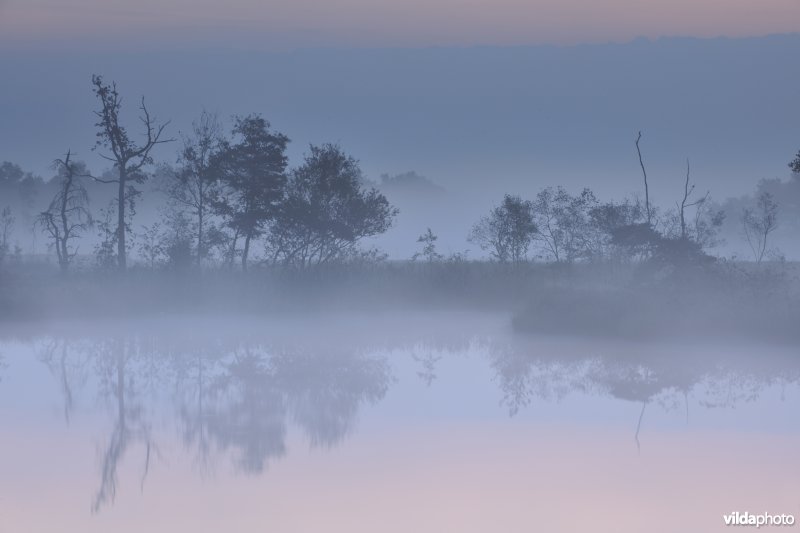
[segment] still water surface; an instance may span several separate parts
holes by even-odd
[[[217,319],[176,318],[6,327],[0,335],[0,531],[9,533],[182,531],[189,532],[419,532],[560,531],[627,532],[726,531],[721,515],[735,511],[791,513],[800,519],[800,354],[795,346],[723,342],[634,342],[514,334],[506,314],[432,313]]]

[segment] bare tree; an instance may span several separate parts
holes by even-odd
[[[119,95],[115,83],[105,84],[101,76],[93,75],[92,80],[95,94],[101,102],[101,110],[94,112],[100,120],[95,124],[98,128],[96,147],[104,147],[110,152],[100,155],[113,163],[117,178],[113,179],[93,178],[104,183],[118,184],[116,237],[117,247],[117,263],[120,271],[125,271],[127,266],[126,234],[127,228],[125,216],[126,203],[130,198],[130,189],[134,183],[141,183],[147,178],[142,170],[153,162],[151,151],[157,145],[173,141],[175,139],[161,139],[168,122],[158,125],[150,115],[142,97],[140,107],[141,114],[140,119],[144,129],[145,139],[140,145],[131,139],[126,129],[120,123],[120,114],[122,107],[122,99]]]
[[[651,224],[652,216],[649,199],[649,191],[646,171],[644,166],[640,148],[639,144],[642,137],[641,131],[639,131],[636,141],[637,155],[638,153],[639,160],[643,175],[645,191],[645,207],[648,226]]]
[[[170,199],[177,205],[188,211],[194,219],[194,230],[196,242],[196,262],[198,266],[202,264],[202,260],[208,254],[207,230],[209,210],[217,188],[219,176],[214,167],[214,162],[224,143],[221,125],[216,115],[204,111],[201,115],[199,121],[193,123],[192,135],[183,137],[183,147],[180,152],[179,161],[181,167],[175,176],[177,180],[168,191]]]
[[[741,219],[746,239],[750,247],[757,264],[761,263],[766,253],[768,237],[777,227],[778,204],[773,199],[772,195],[767,192],[762,192],[758,197],[755,209],[747,208],[744,211]]]
[[[690,184],[690,163],[687,157],[687,167],[684,185],[684,194],[679,206],[680,226],[680,237],[683,241],[689,238],[685,213],[687,208],[698,206],[698,208],[707,202],[711,193],[709,191],[702,197],[695,201],[690,202],[689,199],[695,188],[694,184]]]
[[[92,225],[92,218],[88,208],[88,194],[80,178],[89,176],[85,170],[85,166],[71,161],[71,151],[68,151],[64,159],[58,159],[53,163],[58,172],[59,186],[58,191],[51,201],[47,210],[39,214],[37,222],[50,237],[56,252],[61,272],[65,274],[77,252],[77,247],[73,249],[69,243]]]

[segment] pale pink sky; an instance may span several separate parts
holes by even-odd
[[[208,41],[247,39],[267,45],[413,46],[497,44],[569,44],[589,42],[623,42],[639,36],[654,38],[664,36],[752,36],[800,31],[800,0],[261,0],[136,0],[0,0],[0,39],[4,41],[33,42],[107,39],[125,42]]]

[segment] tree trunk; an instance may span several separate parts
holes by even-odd
[[[62,227],[62,238],[57,240],[56,245],[59,250],[58,254],[60,270],[62,274],[66,274],[68,268],[69,258],[68,252],[69,228],[67,217],[67,213],[68,201],[72,186],[72,173],[71,168],[67,168],[67,178],[63,189],[60,216]]]
[[[125,225],[125,191],[127,175],[125,169],[121,167],[119,173],[118,208],[117,244],[118,260],[118,267],[121,272],[125,272],[127,264],[126,257],[126,245],[125,240],[126,236]]]
[[[204,255],[203,238],[203,230],[204,216],[202,203],[201,203],[198,214],[198,230],[197,253],[197,266],[200,267],[202,266],[202,260]]]
[[[242,257],[242,268],[243,272],[247,272],[247,267],[251,235],[249,232],[246,236],[245,241]]]

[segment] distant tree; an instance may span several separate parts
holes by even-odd
[[[591,211],[598,203],[591,190],[585,189],[578,195],[572,196],[561,187],[555,189],[548,187],[539,192],[533,204],[534,212],[534,220],[538,229],[535,239],[539,241],[545,253],[555,262],[572,262],[581,257],[589,256],[593,241]]]
[[[20,166],[8,161],[5,161],[0,164],[0,187],[8,191],[12,187],[14,187],[23,180],[25,173]]]
[[[166,231],[161,236],[161,248],[166,258],[168,268],[176,270],[186,270],[193,264],[193,248],[194,234],[191,222],[183,211],[172,210],[168,210],[164,215]]]
[[[469,240],[479,245],[481,249],[489,251],[492,257],[502,263],[519,263],[525,260],[531,242],[538,230],[534,218],[534,206],[531,201],[523,200],[518,196],[505,195],[501,205],[493,208],[489,215],[484,217],[474,225],[470,234]]]
[[[442,260],[443,256],[436,251],[436,246],[435,242],[439,238],[432,232],[431,228],[427,228],[426,232],[418,237],[417,242],[423,245],[422,251],[416,253],[412,256],[412,260],[415,261],[421,257],[425,259],[426,262],[431,263]]]
[[[25,171],[17,165],[9,162],[3,162],[0,166],[0,199],[2,199],[2,205],[12,208],[17,223],[15,227],[18,238],[21,231],[29,228],[31,240],[31,249],[35,248],[35,243],[38,232],[36,225],[36,220],[40,209],[36,206],[38,197],[46,188],[44,180],[40,177]]]
[[[414,171],[409,171],[396,175],[382,174],[380,177],[380,188],[384,193],[416,194],[436,198],[440,197],[445,193],[445,189],[435,183],[430,179],[424,176],[418,174]]]
[[[225,141],[213,165],[220,170],[221,190],[213,202],[214,210],[225,219],[225,223],[233,232],[231,243],[231,257],[235,254],[238,238],[244,238],[244,247],[241,254],[242,269],[246,271],[252,241],[262,234],[268,222],[276,216],[286,181],[285,171],[288,160],[285,152],[289,139],[285,135],[271,131],[269,122],[257,114],[244,117],[236,117],[232,133],[235,143]]]
[[[94,221],[98,232],[98,242],[95,246],[94,252],[97,266],[104,270],[110,270],[114,268],[119,269],[116,251],[117,237],[118,233],[115,226],[116,211],[112,202],[108,207],[100,209],[99,217]],[[126,220],[126,232],[131,225]]]
[[[44,186],[44,181],[39,177],[25,171],[17,165],[7,161],[0,164],[0,195],[4,200],[23,208],[32,208],[38,193]]]
[[[142,226],[142,230],[139,235],[138,251],[140,255],[144,260],[149,269],[154,270],[162,261],[165,254],[162,244],[162,236],[161,223],[155,222],[148,226]]]
[[[741,221],[746,239],[755,259],[756,263],[761,263],[767,251],[768,236],[777,228],[778,205],[774,200],[771,194],[763,191],[758,197],[755,209],[747,208],[742,213]]]
[[[175,174],[175,180],[168,189],[169,198],[176,205],[186,210],[193,219],[195,247],[195,259],[198,267],[208,254],[210,247],[207,237],[208,220],[213,200],[218,196],[219,174],[215,165],[224,143],[222,129],[217,116],[204,111],[197,122],[193,123],[192,134],[183,138],[183,146],[179,155],[180,168]]]
[[[58,190],[45,211],[41,212],[37,220],[43,231],[49,235],[56,252],[61,273],[66,273],[78,249],[71,246],[71,241],[81,236],[92,224],[92,218],[88,208],[89,200],[87,191],[81,180],[89,175],[84,164],[71,161],[71,151],[68,151],[64,159],[57,159],[54,164],[58,173],[56,178]]]
[[[292,172],[286,187],[286,197],[282,204],[277,218],[270,229],[268,248],[274,262],[302,268],[323,264],[353,256],[361,239],[383,233],[389,228],[397,211],[380,192],[373,188],[368,189],[363,186],[363,177],[357,160],[346,154],[338,145],[326,144],[321,146],[312,145],[303,164]]]
[[[126,129],[121,124],[119,115],[122,109],[122,100],[114,83],[106,84],[100,76],[93,75],[92,80],[95,94],[100,101],[101,109],[95,113],[99,120],[96,124],[98,130],[96,148],[103,147],[109,151],[101,156],[114,164],[115,179],[94,178],[99,182],[117,184],[118,188],[116,212],[117,218],[116,231],[117,258],[118,268],[124,272],[127,267],[126,233],[129,229],[126,223],[126,207],[132,204],[136,191],[133,185],[144,182],[147,176],[143,169],[154,162],[150,153],[156,145],[170,142],[174,139],[162,139],[165,128],[169,122],[157,126],[149,112],[142,97],[140,107],[141,114],[140,119],[143,125],[145,140],[140,144],[131,139]]]
[[[796,174],[800,174],[800,150],[796,155],[794,160],[789,163],[789,167],[791,168],[792,172]]]
[[[627,200],[621,202],[611,202],[599,203],[589,209],[590,226],[594,230],[590,233],[593,240],[590,244],[593,258],[598,259],[604,258],[622,260],[631,258],[630,250],[623,246],[615,237],[622,228],[628,228],[644,221],[644,212],[640,203]]]
[[[10,250],[10,241],[9,239],[16,220],[12,212],[11,207],[5,206],[0,213],[0,261],[4,260]]]

